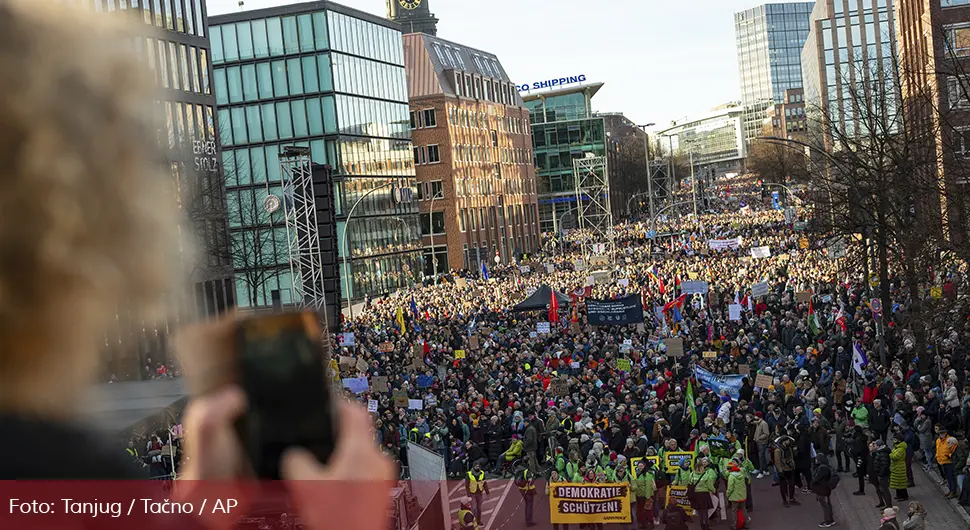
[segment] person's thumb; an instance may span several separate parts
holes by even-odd
[[[316,457],[309,450],[299,447],[293,447],[286,450],[283,455],[281,461],[281,476],[287,480],[320,480],[325,478],[325,470]]]

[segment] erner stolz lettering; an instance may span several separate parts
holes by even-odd
[[[586,82],[586,76],[584,75],[573,76],[547,80],[538,82],[527,83],[517,86],[517,90],[521,92],[546,88],[548,88],[575,83]]]

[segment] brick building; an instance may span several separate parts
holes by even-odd
[[[457,269],[478,270],[483,259],[491,266],[496,254],[504,264],[520,255],[533,253],[539,245],[536,187],[529,114],[515,87],[495,55],[421,33],[404,35],[405,58],[411,115],[410,119],[424,250],[426,275]]]
[[[786,138],[804,139],[807,132],[807,123],[805,111],[804,92],[801,88],[785,90],[783,102],[768,107],[764,125],[764,134],[777,137]]]
[[[895,0],[901,87],[909,125],[914,135],[932,137],[932,144],[928,148],[937,154],[929,157],[942,163],[923,165],[923,169],[936,174],[926,176],[940,184],[946,193],[939,197],[939,224],[954,245],[966,245],[970,221],[970,195],[968,191],[970,166],[970,99],[970,3],[965,0]]]

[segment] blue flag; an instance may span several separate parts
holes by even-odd
[[[410,301],[410,308],[415,319],[419,319],[419,315],[418,308],[414,299],[413,294]]]
[[[481,276],[484,280],[488,280],[489,278],[488,270],[484,261],[482,261],[481,264]]]

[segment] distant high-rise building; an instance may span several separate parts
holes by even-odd
[[[768,108],[785,101],[785,92],[790,89],[802,87],[801,52],[809,31],[809,18],[815,2],[765,4],[735,14],[736,41],[742,101],[744,111],[743,126],[745,142],[761,134]]]
[[[404,33],[423,33],[435,36],[437,32],[436,27],[438,20],[431,12],[428,4],[429,0],[387,0],[387,17],[392,20],[399,23]]]

